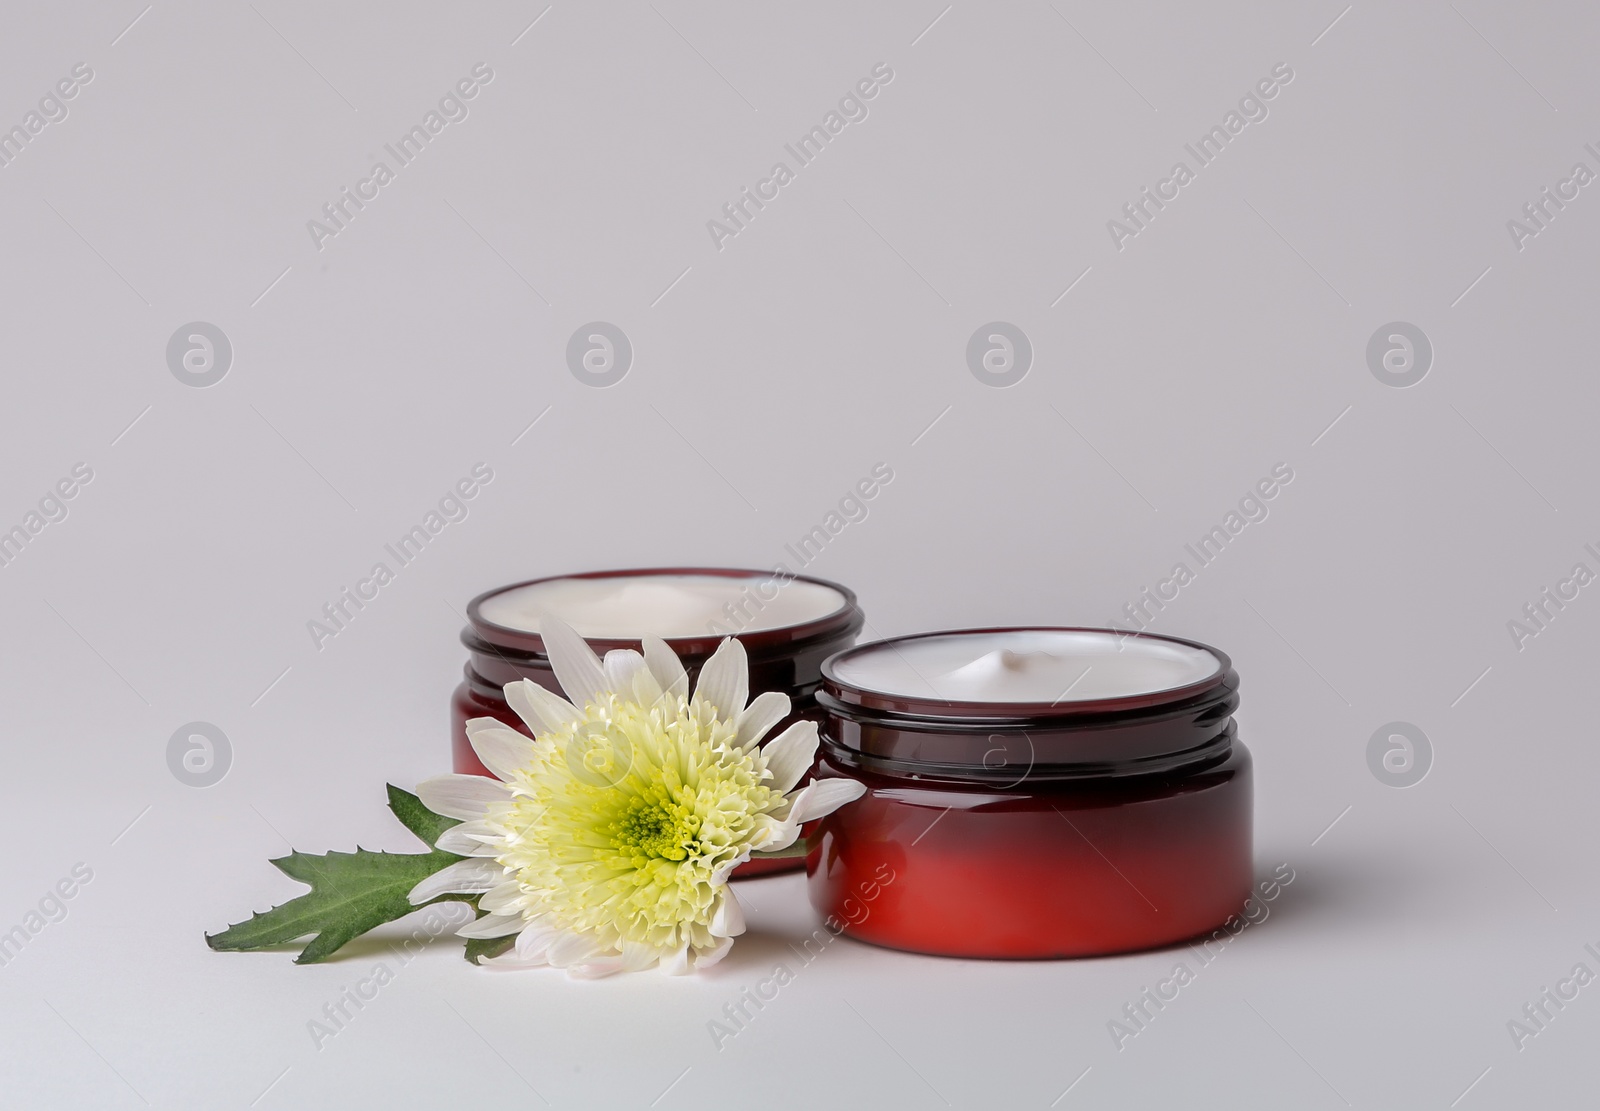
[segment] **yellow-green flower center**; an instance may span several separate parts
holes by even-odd
[[[611,824],[612,845],[626,855],[681,861],[699,853],[700,847],[696,839],[702,820],[687,807],[670,799],[659,786],[643,794],[629,799],[620,818]]]

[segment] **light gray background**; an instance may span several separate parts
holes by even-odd
[[[78,861],[94,878],[0,973],[0,1085],[12,1107],[335,1107],[443,1103],[573,1107],[1574,1106],[1590,1098],[1600,986],[1590,986],[1519,1052],[1506,1025],[1598,943],[1591,686],[1598,587],[1590,586],[1519,652],[1505,625],[1600,541],[1592,479],[1596,185],[1518,251],[1505,226],[1598,140],[1595,9],[1570,3],[1015,3],[488,5],[120,2],[7,6],[0,20],[0,123],[9,128],[80,61],[96,76],[0,175],[4,363],[0,524],[14,525],[79,461],[96,477],[0,576],[0,706],[6,740],[0,930],[17,924]],[[320,1050],[306,1024],[388,953],[378,944],[320,968],[294,968],[286,954],[211,955],[200,936],[298,891],[265,861],[294,847],[414,847],[381,807],[384,780],[409,785],[444,768],[461,606],[480,589],[536,574],[666,562],[771,566],[879,461],[895,479],[808,569],[856,588],[877,636],[979,623],[1108,621],[1281,461],[1296,478],[1153,625],[1227,650],[1244,678],[1241,731],[1257,757],[1257,868],[1297,870],[1274,909],[1120,1052],[1105,1024],[1188,952],[1009,965],[920,958],[838,942],[720,1052],[705,1025],[817,924],[795,877],[746,886],[752,932],[712,974],[684,981],[643,974],[598,984],[469,970],[453,945],[434,946]],[[479,461],[495,480],[349,627],[317,650],[305,625]],[[478,62],[495,77],[426,151],[319,252],[305,225]],[[880,62],[896,76],[823,155],[720,252],[705,225]],[[1105,225],[1280,62],[1296,74],[1269,109],[1120,252]],[[618,386],[586,387],[564,365],[568,337],[594,319],[625,330],[636,362]],[[1018,386],[990,389],[964,363],[973,329],[999,319],[1030,336],[1035,364]],[[1437,354],[1421,384],[1396,390],[1368,370],[1368,337],[1397,319],[1424,329]],[[223,782],[197,790],[168,773],[167,737],[190,720],[215,723],[234,747]],[[166,367],[168,338],[191,320],[221,327],[236,357],[219,385],[191,389]],[[1395,790],[1368,771],[1367,738],[1397,719],[1430,737],[1435,763],[1419,785]]]

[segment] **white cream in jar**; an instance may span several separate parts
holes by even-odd
[[[1120,635],[1109,630],[1019,629],[970,631],[905,639],[887,644],[877,651],[858,651],[834,663],[836,677],[854,687],[890,696],[935,697],[956,702],[1053,703],[1128,697],[1181,688],[1215,675],[1223,664],[1212,652],[1177,641]]]
[[[786,583],[773,576],[711,575],[659,573],[608,577],[577,577],[546,579],[493,594],[480,600],[478,615],[483,620],[504,628],[538,633],[540,619],[550,615],[574,628],[580,636],[591,639],[636,639],[648,635],[666,639],[708,636],[731,630],[749,634],[822,620],[845,608],[848,600],[838,591],[821,583],[796,578]]]

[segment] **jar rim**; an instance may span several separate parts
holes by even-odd
[[[661,638],[682,658],[709,657],[728,635],[738,639],[751,653],[780,654],[808,642],[859,629],[863,620],[855,592],[840,584],[826,579],[779,570],[690,566],[672,567],[623,568],[543,576],[496,587],[478,594],[468,604],[466,612],[469,628],[463,631],[464,642],[472,635],[491,647],[542,657],[547,654],[542,638],[536,633],[492,622],[483,617],[479,607],[489,598],[527,586],[562,580],[619,579],[652,576],[699,576],[781,582],[778,589],[795,580],[825,587],[839,594],[843,603],[833,612],[804,622],[749,631],[711,632],[691,636]],[[640,638],[585,638],[600,655],[612,649],[640,647]]]
[[[1202,642],[1174,636],[1087,626],[994,626],[907,634],[853,646],[832,655],[821,666],[824,693],[843,710],[853,708],[893,717],[904,715],[925,724],[969,722],[977,729],[1004,723],[1018,727],[1068,724],[1073,719],[1115,720],[1120,714],[1141,715],[1148,711],[1190,703],[1225,688],[1236,688],[1239,680],[1227,653]],[[1208,653],[1218,661],[1217,669],[1202,678],[1176,686],[1124,695],[1043,702],[959,699],[885,692],[849,682],[839,676],[839,665],[868,652],[934,638],[995,635],[1012,633],[1086,633],[1178,645]]]
[[[1184,744],[1144,745],[1113,757],[1103,753],[1097,758],[1038,759],[1035,736],[1026,732],[989,736],[988,746],[974,761],[970,752],[957,759],[933,759],[845,743],[830,733],[821,734],[821,753],[831,763],[854,772],[868,772],[894,779],[972,785],[994,790],[999,783],[1006,789],[1018,789],[1029,783],[1115,779],[1178,773],[1188,774],[1228,758],[1236,746],[1236,725],[1227,717],[1216,729],[1189,736]],[[1018,739],[1026,744],[1026,759],[1008,743]],[[838,709],[823,702],[824,711],[835,715]]]

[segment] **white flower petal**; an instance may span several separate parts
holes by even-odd
[[[781,692],[769,691],[757,695],[737,717],[735,745],[745,751],[757,744],[771,728],[789,714],[791,707],[790,698]]]
[[[464,857],[489,859],[499,856],[501,851],[498,847],[493,846],[459,835],[454,838],[449,837],[453,830],[441,835],[436,847],[445,852]]]
[[[519,883],[513,878],[501,883],[482,895],[477,903],[481,910],[499,914],[520,913],[523,901],[523,894]]]
[[[791,846],[800,833],[800,824],[789,820],[775,820],[767,815],[757,820],[751,841],[752,848],[759,851],[777,851]]]
[[[625,941],[622,945],[622,953],[623,971],[631,972],[644,970],[656,964],[659,959],[659,953],[654,947],[641,943]]]
[[[631,649],[616,649],[607,653],[602,662],[602,667],[609,689],[625,697],[631,692],[634,673],[649,670],[641,653]]]
[[[523,959],[512,949],[496,957],[480,958],[478,962],[480,966],[489,968],[499,971],[516,971],[537,968],[547,967],[549,963],[541,958],[533,959]]]
[[[417,785],[416,793],[424,805],[437,814],[460,819],[480,819],[491,804],[511,799],[511,790],[498,780],[480,775],[446,774],[423,781]]]
[[[581,718],[579,711],[559,695],[526,678],[506,685],[503,689],[504,696],[511,707],[537,736],[559,730],[567,724]]]
[[[525,767],[532,761],[535,743],[532,739],[492,718],[472,718],[465,724],[469,742],[480,760],[487,769],[503,781],[509,781],[518,770]]]
[[[858,781],[844,778],[831,778],[816,781],[794,795],[788,821],[798,824],[819,818],[860,797],[867,791],[865,785]]]
[[[498,824],[487,819],[475,819],[461,822],[445,832],[468,836],[482,843],[500,839],[502,835],[501,828]]]
[[[597,979],[604,978],[624,970],[624,958],[619,954],[611,954],[568,967],[566,972],[571,979]]]
[[[697,950],[694,955],[694,966],[696,970],[707,968],[721,961],[731,949],[733,942],[733,937],[720,937],[711,948]]]
[[[604,950],[591,935],[570,932],[561,932],[550,941],[547,956],[549,963],[554,967],[568,968],[585,963],[603,954]]]
[[[643,707],[652,707],[663,698],[663,691],[647,666],[636,670],[632,675],[630,691],[619,692],[624,696],[630,693],[634,701]]]
[[[409,900],[414,904],[419,905],[444,894],[453,893],[476,894],[486,892],[503,882],[505,871],[502,866],[490,860],[468,859],[447,866],[418,883],[409,894]]]
[[[724,862],[714,871],[710,879],[713,886],[720,886],[726,884],[733,870],[739,865],[747,861],[750,856],[750,849],[747,848],[734,858]]]
[[[663,692],[670,695],[675,692],[681,696],[688,697],[688,683],[687,674],[679,658],[662,639],[654,637],[644,637],[643,642],[643,653],[651,674]]]
[[[545,646],[551,665],[564,692],[575,706],[581,708],[604,701],[603,696],[609,689],[602,663],[588,644],[569,625],[546,615],[539,620],[540,636]]]
[[[762,753],[773,779],[767,785],[776,791],[787,794],[812,768],[819,740],[816,722],[803,720],[793,724],[764,746]]]
[[[519,959],[545,964],[550,964],[548,952],[551,942],[558,936],[558,932],[540,921],[527,925],[519,935],[514,949]]]
[[[748,668],[747,655],[742,643],[735,638],[729,637],[724,639],[702,668],[695,689],[694,698],[708,703],[716,709],[718,718],[726,722],[734,722],[745,709],[748,696]]]
[[[667,975],[686,975],[691,969],[688,944],[686,943],[678,949],[664,954],[660,957],[660,967],[662,972]]]
[[[499,855],[500,848],[486,842],[486,838],[497,838],[496,833],[488,823],[480,820],[465,822],[444,831],[435,843],[440,850],[470,857],[490,857]]]
[[[523,928],[523,922],[520,914],[487,914],[463,926],[455,932],[458,936],[475,939],[491,939],[509,936],[520,932]]]
[[[710,932],[717,937],[731,938],[744,933],[746,925],[741,906],[734,892],[726,889],[717,909],[714,913],[710,925]]]

